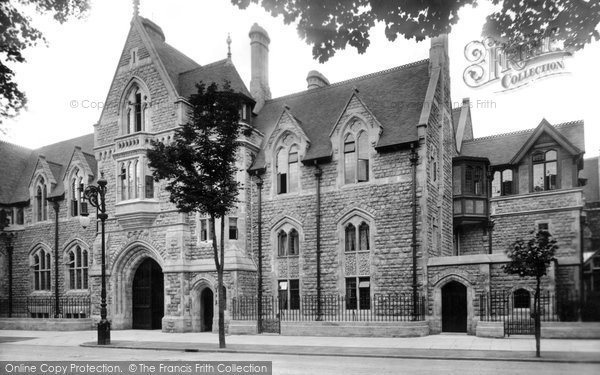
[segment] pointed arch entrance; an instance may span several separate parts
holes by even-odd
[[[200,297],[201,323],[201,332],[212,332],[213,327],[214,305],[214,296],[212,290],[207,287],[202,290]]]
[[[153,258],[147,258],[140,263],[135,273],[132,284],[132,329],[160,329],[162,320],[164,313],[164,278],[162,270],[159,264]]]
[[[454,280],[449,282],[442,287],[442,332],[467,332],[467,317],[468,313],[467,308],[467,290],[466,286],[459,282]]]

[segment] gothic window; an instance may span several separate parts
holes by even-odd
[[[291,255],[298,255],[299,253],[299,237],[298,233],[295,229],[291,229],[289,233],[289,239],[288,254]]]
[[[557,152],[554,150],[550,150],[545,152],[537,152],[532,155],[533,167],[533,191],[535,192],[549,190],[553,190],[558,188],[557,173]]]
[[[51,257],[50,252],[45,251],[42,247],[34,252],[32,259],[33,263],[33,282],[34,290],[38,291],[51,290],[51,284],[50,282],[51,278],[50,274],[51,270]]]
[[[344,167],[345,183],[354,183],[356,179],[356,144],[354,138],[352,134],[348,134],[344,142]]]
[[[368,250],[370,249],[369,244],[369,225],[364,222],[363,221],[359,227],[359,250]]]
[[[278,249],[278,255],[281,256],[285,256],[287,253],[287,234],[284,230],[280,230],[278,233],[277,237]]]
[[[77,245],[68,252],[68,262],[67,264],[69,276],[69,285],[70,289],[88,289],[88,254],[87,250],[82,250],[80,246]]]
[[[298,190],[299,176],[298,153],[298,147],[294,144],[290,149],[288,156],[288,172],[289,176],[288,183],[288,192],[294,192]]]
[[[39,222],[47,220],[47,188],[43,178],[40,178],[36,188],[35,200],[36,216],[37,221]]]
[[[126,113],[127,115],[126,124],[127,124],[125,133],[129,134],[145,130],[144,127],[147,103],[146,104],[147,98],[138,86],[134,86],[129,95],[127,101],[127,109]]]
[[[288,186],[287,182],[288,164],[286,158],[286,153],[285,149],[281,148],[277,154],[276,162],[277,184],[277,194],[283,194],[287,193],[287,188]]]
[[[119,167],[120,195],[120,200],[140,199],[150,199],[154,198],[154,180],[152,175],[144,167],[144,163],[137,159],[121,162]]]
[[[350,223],[345,228],[345,251],[347,252],[356,251],[356,230],[354,225]]]
[[[531,299],[530,294],[527,290],[520,288],[522,289],[517,289],[513,294],[513,307],[516,308],[530,308]]]
[[[358,137],[357,166],[357,182],[364,182],[369,180],[369,143],[368,136],[366,132],[361,132]]]
[[[24,223],[24,209],[21,207],[17,209],[17,213],[16,220],[17,225],[23,225]]]

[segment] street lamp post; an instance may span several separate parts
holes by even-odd
[[[93,207],[97,208],[98,216],[101,222],[101,300],[100,311],[101,319],[97,326],[98,330],[98,336],[97,345],[106,345],[110,344],[110,323],[107,319],[106,289],[105,248],[105,222],[107,218],[106,209],[105,198],[107,181],[104,178],[103,172],[97,182],[98,186],[90,185],[84,188],[83,184],[80,184],[80,190],[82,193],[80,216],[80,223],[85,229],[90,221],[87,206],[87,200]]]

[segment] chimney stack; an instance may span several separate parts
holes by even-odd
[[[448,34],[441,34],[440,35],[431,39],[431,44],[429,56],[430,61],[429,64],[429,68],[430,74],[432,69],[438,67],[444,69],[449,69],[448,44]]]
[[[268,48],[270,43],[270,39],[267,32],[260,26],[256,22],[250,29],[249,35],[251,42],[251,70],[250,93],[256,101],[254,112],[258,113],[263,106],[265,101],[271,99],[271,94],[268,81]]]
[[[311,70],[308,74],[306,79],[307,83],[307,89],[309,90],[324,87],[330,85],[330,84],[326,77],[319,72],[315,70]]]

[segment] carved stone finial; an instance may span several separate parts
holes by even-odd
[[[232,40],[230,36],[230,33],[228,33],[228,36],[226,40],[228,47],[227,59],[231,59],[231,46]]]
[[[140,0],[133,0],[134,14],[135,17],[139,16],[139,12]]]

